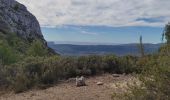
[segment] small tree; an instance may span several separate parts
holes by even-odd
[[[165,36],[166,39],[168,44],[170,44],[170,23],[168,23],[165,27],[164,31],[163,36]]]
[[[144,48],[142,40],[142,36],[140,36],[140,45],[139,45],[141,56],[144,57],[145,53],[144,52]]]

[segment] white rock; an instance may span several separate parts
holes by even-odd
[[[112,74],[113,77],[120,77],[120,75],[118,74]]]
[[[97,82],[97,85],[103,85],[105,83],[101,82]]]
[[[85,79],[82,75],[79,79],[77,76],[76,81],[76,85],[77,87],[81,86],[85,86],[86,84],[85,83]]]

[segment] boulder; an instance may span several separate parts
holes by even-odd
[[[76,77],[76,86],[78,87],[82,86],[86,86],[85,82],[85,78],[82,76],[79,78],[80,77]]]

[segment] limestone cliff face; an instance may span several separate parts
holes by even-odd
[[[9,32],[15,33],[19,36],[25,39],[32,40],[36,39],[40,39],[44,41],[44,43],[46,43],[41,32],[39,24],[36,18],[29,12],[28,12],[27,8],[23,5],[14,0],[0,0],[0,31],[11,31]]]

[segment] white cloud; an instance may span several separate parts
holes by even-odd
[[[27,6],[28,10],[34,14],[37,18],[39,21],[41,26],[53,26],[72,25],[95,25],[110,26],[114,27],[125,26],[162,26],[167,23],[170,19],[170,0],[16,0],[19,2]],[[161,21],[157,21],[153,22],[147,20],[153,19],[157,19],[155,18],[162,18]],[[146,19],[144,20],[137,20],[139,19]]]
[[[98,35],[98,33],[92,32],[90,32],[82,30],[80,33],[88,35]]]

